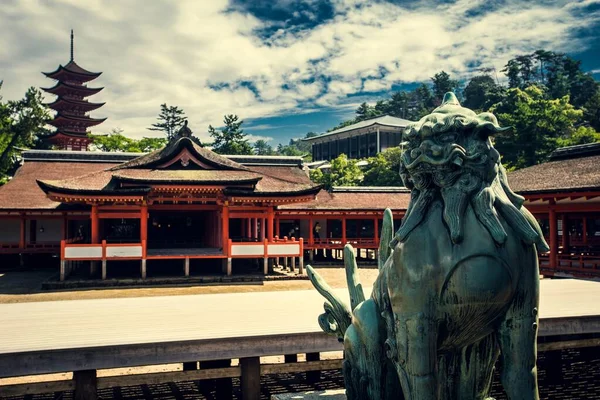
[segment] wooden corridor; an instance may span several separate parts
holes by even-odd
[[[264,356],[319,352],[341,350],[341,345],[336,339],[321,332],[316,319],[322,311],[323,300],[317,291],[303,291],[219,294],[25,303],[0,305],[0,377],[6,377],[72,371],[82,371],[133,366],[228,359],[240,359],[242,363]],[[600,334],[600,282],[572,280],[543,280],[541,284],[540,325],[539,336],[548,340],[557,335]],[[337,291],[342,298],[348,298],[345,288]]]

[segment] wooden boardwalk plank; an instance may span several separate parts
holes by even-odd
[[[322,312],[323,298],[315,291],[298,291],[196,295],[61,301],[9,304],[0,304],[0,354],[4,353],[160,342],[320,332],[316,317]],[[569,280],[542,280],[541,293],[540,315],[541,319],[592,316],[600,316],[600,282]],[[347,300],[348,296],[346,289],[339,289],[338,294]]]
[[[0,376],[15,376],[31,373],[69,371],[76,367],[90,369],[216,359],[221,359],[338,350],[341,345],[333,338],[324,336],[318,325],[317,316],[321,313],[324,300],[315,290],[302,291],[219,294],[43,302],[0,305]],[[600,282],[569,280],[542,280],[541,285],[540,336],[550,335],[600,332]],[[341,288],[337,293],[343,298],[348,298],[347,290]]]

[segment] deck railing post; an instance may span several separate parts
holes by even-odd
[[[268,259],[269,261],[268,254],[269,239],[264,239],[264,248],[263,267],[263,271],[264,275],[267,275],[269,271],[268,264]]]
[[[141,271],[141,275],[142,279],[146,279],[147,273],[147,268],[146,264],[147,256],[147,240],[142,240],[141,242],[142,246],[142,250]]]
[[[102,248],[102,280],[105,280],[107,275],[107,268],[106,249],[106,240],[102,240],[102,244],[101,242]]]
[[[73,379],[75,383],[74,398],[76,400],[93,400],[97,399],[97,370],[84,370],[82,371],[75,371],[73,374]]]
[[[241,374],[241,384],[242,400],[260,400],[260,358],[257,357],[240,358]]]
[[[318,382],[321,378],[321,371],[307,371],[306,374],[307,382],[310,383],[314,383]],[[306,353],[306,360],[307,362],[314,361],[320,361],[320,353],[316,352],[317,353]]]
[[[299,251],[300,249],[299,256],[299,274],[302,275],[304,274],[304,253],[303,238],[300,238],[299,241]]]
[[[65,274],[66,265],[65,254],[65,244],[66,246],[65,240],[61,240],[60,257],[60,281],[64,281],[66,277]]]

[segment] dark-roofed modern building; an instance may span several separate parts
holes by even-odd
[[[312,157],[313,161],[329,160],[336,158],[341,154],[345,154],[350,158],[359,159],[357,158],[371,157],[388,148],[397,146],[401,143],[403,130],[411,121],[387,115],[384,115],[366,120],[313,137],[302,140],[312,144]]]

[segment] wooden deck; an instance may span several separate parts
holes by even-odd
[[[317,323],[317,317],[322,311],[323,300],[317,291],[271,292],[157,297],[45,302],[0,305],[0,377],[180,362],[290,354],[339,350],[341,346],[336,339],[322,333]],[[540,336],[591,333],[600,333],[600,282],[569,280],[542,280]],[[348,298],[346,289],[337,291],[344,298]]]

